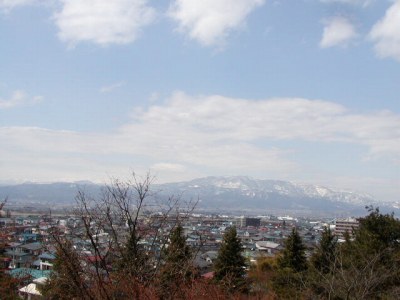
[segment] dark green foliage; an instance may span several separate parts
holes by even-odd
[[[170,233],[170,242],[168,246],[164,251],[165,255],[164,257],[165,261],[165,265],[169,265],[171,267],[182,269],[182,265],[183,265],[191,259],[191,254],[190,247],[186,243],[186,239],[183,234],[183,229],[181,225],[179,225]]]
[[[400,295],[400,249],[399,245],[400,231],[400,221],[395,219],[393,215],[381,214],[378,209],[369,208],[369,215],[359,220],[360,226],[353,234],[353,238],[346,234],[344,244],[337,244],[334,251],[330,252],[329,242],[331,238],[326,234],[312,260],[315,267],[309,275],[311,285],[314,292],[318,297],[332,299],[398,299]],[[320,249],[325,248],[326,255],[321,256]],[[324,262],[332,262],[328,270]]]
[[[297,231],[296,228],[292,228],[292,232],[286,240],[284,249],[282,255],[278,260],[278,267],[282,269],[285,268],[290,268],[295,272],[299,272],[307,270],[307,260],[305,254],[305,247],[302,240]]]
[[[144,282],[150,270],[148,270],[148,258],[143,248],[139,245],[137,236],[134,230],[130,235],[127,242],[125,247],[122,252],[122,256],[118,263],[118,271],[138,280]]]
[[[277,269],[272,279],[272,286],[274,291],[279,297],[279,299],[302,299],[308,284],[307,280],[308,280],[306,272],[293,272],[293,270],[289,268],[285,268],[281,269]]]
[[[370,213],[367,217],[360,219],[360,227],[356,234],[356,241],[366,243],[375,250],[378,250],[388,248],[399,248],[400,244],[400,224],[399,220],[395,219],[393,214],[381,214],[378,208],[369,207],[368,209]]]
[[[336,263],[335,262],[335,257],[337,246],[337,237],[333,235],[333,234],[329,228],[325,228],[322,234],[320,242],[316,250],[311,259],[312,265],[319,271],[325,274],[331,271],[332,264]]]
[[[245,272],[246,264],[245,259],[242,254],[242,246],[241,242],[237,236],[237,232],[235,227],[232,227],[225,233],[223,241],[218,253],[218,256],[214,265],[214,277],[215,281],[220,283],[224,285],[228,290],[233,291],[246,290],[247,286],[245,278],[244,278],[246,271]]]
[[[164,253],[164,264],[160,272],[160,290],[162,299],[175,299],[179,294],[179,289],[191,279],[193,275],[193,269],[191,263],[190,264],[192,255],[190,247],[186,243],[186,239],[183,234],[183,228],[179,224],[170,234],[170,242]]]
[[[47,284],[39,287],[40,291],[44,295],[46,299],[68,299],[81,298],[79,299],[91,298],[88,292],[87,284],[85,281],[85,275],[81,266],[79,257],[69,241],[64,241],[58,240],[56,255],[53,267],[53,272]]]
[[[291,233],[285,241],[285,247],[280,257],[278,257],[277,264],[277,269],[275,273],[272,277],[272,286],[276,294],[283,299],[289,299],[296,298],[302,294],[306,286],[306,280],[307,260],[305,254],[305,247],[300,236],[295,228],[293,228]]]

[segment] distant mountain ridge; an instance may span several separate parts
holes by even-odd
[[[365,206],[371,205],[378,206],[389,211],[399,211],[398,205],[378,202],[371,195],[342,190],[337,190],[321,186],[308,184],[302,184],[279,180],[265,180],[255,179],[245,176],[232,176],[228,177],[206,177],[184,182],[157,184],[153,186],[153,190],[157,191],[156,195],[161,198],[173,195],[180,196],[184,199],[200,199],[196,209],[205,211],[234,212],[243,212],[244,214],[257,213],[261,214],[278,212],[314,214],[312,213],[337,215],[342,214],[346,215],[351,214],[356,215],[365,213]],[[101,186],[85,181],[85,182],[40,184],[29,183],[5,186],[0,186],[0,199],[8,195],[11,202],[31,204],[31,203],[72,205],[77,191],[81,189],[94,196],[98,195]]]
[[[278,180],[265,180],[255,179],[244,176],[233,176],[231,177],[209,177],[191,180],[187,182],[171,183],[162,185],[162,193],[167,194],[182,193],[184,197],[199,197],[200,201],[200,207],[205,207],[223,210],[233,210],[256,211],[254,210],[275,211],[312,212],[314,211],[322,213],[330,212],[339,213],[346,213],[350,212],[359,213],[365,212],[365,206],[369,205],[380,206],[380,203],[367,194],[356,193],[351,191],[337,190],[321,186],[306,184],[301,184]]]

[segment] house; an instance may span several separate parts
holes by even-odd
[[[40,254],[43,248],[43,245],[39,242],[36,242],[32,243],[20,245],[21,250],[28,253],[31,255],[36,256]]]
[[[25,251],[19,246],[23,245],[19,243],[10,243],[9,247],[7,247],[4,256],[10,258],[11,260],[9,267],[14,268],[29,267],[33,257],[32,255]]]
[[[281,248],[280,244],[268,241],[259,241],[255,243],[255,244],[258,251],[264,251],[270,254],[275,254],[281,250]]]
[[[42,295],[39,290],[38,287],[40,285],[44,285],[48,279],[47,277],[39,277],[41,278],[34,279],[33,282],[19,289],[19,296],[23,299],[31,300],[42,299]]]
[[[39,256],[39,269],[42,270],[52,270],[54,261],[55,259],[55,255],[45,252]]]
[[[40,292],[37,287],[37,284],[35,283],[31,283],[19,289],[19,296],[23,299],[31,300],[42,299],[42,296]]]

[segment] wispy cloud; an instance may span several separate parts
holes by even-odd
[[[376,52],[378,56],[383,57],[390,57],[400,61],[400,0],[396,0],[387,10],[384,17],[378,22],[374,25],[369,35],[370,40],[371,40],[375,43],[374,47]]]
[[[353,40],[357,37],[357,33],[355,28],[353,24],[347,19],[343,17],[335,17],[325,21],[325,25],[323,30],[323,34],[322,38],[320,42],[320,48],[327,48],[337,46],[346,46]]]
[[[263,5],[266,0],[204,0],[200,1],[196,0],[174,0],[169,9],[168,15],[178,23],[178,27],[181,32],[205,46],[221,46],[225,41],[229,33],[243,26],[248,15],[255,9]]]
[[[310,143],[333,143],[359,145],[365,148],[364,157],[399,159],[400,147],[400,115],[388,111],[360,114],[353,113],[341,105],[326,101],[295,98],[287,98],[260,100],[238,99],[215,95],[194,97],[179,92],[174,94],[164,104],[151,106],[144,110],[139,110],[131,122],[111,133],[85,133],[26,127],[0,127],[0,144],[5,145],[1,150],[11,154],[0,156],[0,162],[6,164],[1,157],[15,156],[15,161],[20,157],[36,157],[28,166],[41,161],[50,168],[58,168],[58,163],[69,169],[76,165],[75,174],[79,174],[80,165],[93,166],[93,170],[126,168],[126,161],[137,162],[141,165],[145,164],[163,172],[189,170],[196,172],[203,170],[208,174],[233,174],[242,173],[244,169],[249,174],[264,174],[266,170],[281,178],[299,171],[300,166],[290,158],[296,149],[290,147],[286,148],[274,146],[275,141],[306,141]],[[77,155],[87,162],[79,165],[76,161]],[[120,157],[124,157],[123,163],[118,163]],[[13,167],[19,168],[17,160]]]
[[[125,85],[125,82],[119,82],[109,85],[101,87],[99,90],[100,93],[109,93]]]
[[[84,1],[80,0],[61,0],[62,4],[61,10],[54,15],[54,19],[59,31],[58,35],[61,40],[72,46],[80,42],[91,42],[102,45],[117,44],[125,44],[130,43],[137,39],[143,27],[149,25],[155,19],[155,10],[147,4],[148,0],[115,0],[111,1],[97,0]]]
[[[13,92],[13,93],[9,98],[5,99],[0,98],[0,109],[7,109],[19,106],[32,105],[39,103],[43,100],[43,96],[37,96],[29,97],[24,91],[18,90]]]

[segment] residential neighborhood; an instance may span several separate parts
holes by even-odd
[[[296,228],[301,236],[307,249],[306,254],[310,255],[319,241],[322,231],[327,227],[334,228],[335,224],[334,220],[314,220],[284,216],[240,216],[189,214],[191,215],[171,215],[163,219],[161,213],[142,214],[139,219],[141,235],[140,244],[147,252],[159,257],[164,247],[168,247],[168,239],[170,232],[178,222],[183,227],[186,244],[190,246],[193,252],[193,264],[201,275],[207,277],[212,276],[213,264],[217,256],[225,232],[234,225],[237,229],[237,234],[243,246],[242,253],[246,259],[248,266],[257,263],[257,259],[261,257],[275,257],[283,248],[285,240],[291,232],[292,228]],[[65,239],[69,240],[75,250],[79,251],[82,264],[90,264],[98,260],[98,255],[109,251],[109,242],[113,235],[112,230],[117,231],[120,238],[126,241],[128,232],[128,225],[122,222],[112,228],[99,230],[90,237],[85,234],[85,223],[80,216],[72,215],[53,215],[49,214],[35,215],[12,215],[0,219],[1,238],[0,242],[4,248],[1,257],[1,269],[13,277],[22,279],[23,285],[18,288],[20,296],[29,299],[35,299],[41,295],[37,285],[43,285],[50,278],[56,254],[54,237]],[[89,238],[94,238],[100,252],[96,254]],[[89,223],[94,229],[97,224]]]

